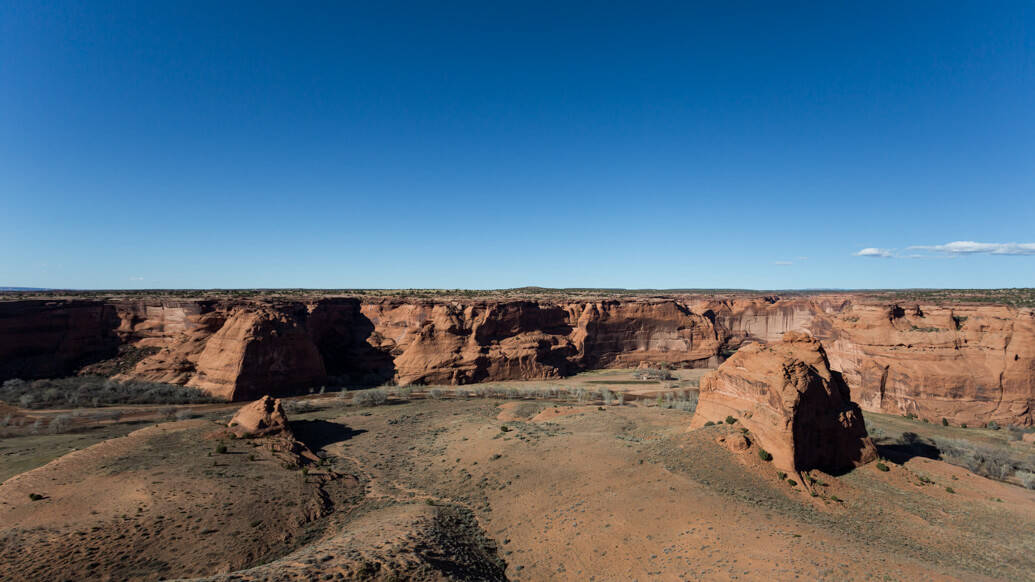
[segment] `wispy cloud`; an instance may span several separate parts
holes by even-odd
[[[1024,255],[1035,256],[1035,243],[988,243],[969,241],[956,241],[939,245],[913,245],[906,247],[907,253],[901,253],[894,249],[868,247],[860,250],[853,255],[863,257],[917,259],[942,259],[968,255],[984,254],[993,255]]]
[[[916,245],[908,247],[909,249],[935,252],[955,255],[972,254],[1015,255],[1035,255],[1035,243],[986,243],[970,241],[955,241],[946,244],[938,245]]]
[[[866,247],[853,254],[856,256],[878,258],[890,258],[894,256],[893,251],[886,249],[871,247]]]
[[[774,261],[773,264],[775,265],[784,266],[793,265],[793,261]]]
[[[127,278],[132,281],[143,281],[145,278],[142,276],[131,276]]]

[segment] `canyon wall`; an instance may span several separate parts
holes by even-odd
[[[189,385],[232,400],[251,399],[268,392],[284,394],[318,385],[375,385],[391,381],[403,384],[465,384],[492,380],[556,378],[588,369],[664,363],[682,367],[715,367],[744,343],[777,341],[788,330],[806,331],[821,340],[833,369],[842,373],[855,399],[865,410],[915,414],[936,422],[943,417],[954,423],[1032,424],[1035,405],[1035,315],[1032,310],[993,306],[898,306],[847,295],[819,294],[809,297],[726,300],[665,298],[582,301],[434,301],[391,299],[327,298],[295,301],[269,300],[0,301],[0,379],[70,375],[86,364],[113,357],[121,344],[155,351],[118,377]]]

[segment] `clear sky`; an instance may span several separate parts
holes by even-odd
[[[816,288],[1035,286],[1035,2],[654,2],[601,3],[519,2],[88,2],[0,2],[0,285],[82,288],[281,287],[413,287],[494,288],[519,286]]]

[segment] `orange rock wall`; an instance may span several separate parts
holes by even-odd
[[[714,367],[744,342],[775,341],[787,330],[804,330],[821,339],[833,369],[841,372],[863,410],[916,414],[938,423],[943,416],[954,423],[1032,424],[1035,405],[1035,317],[1032,310],[993,306],[896,306],[869,302],[847,295],[825,294],[787,299],[772,297],[732,301],[665,298],[594,301],[490,301],[448,302],[330,298],[304,302],[266,300],[14,301],[0,303],[0,379],[57,376],[75,373],[79,366],[113,356],[120,343],[161,349],[122,377],[191,385],[233,400],[250,399],[325,384],[372,385],[384,382],[464,384],[490,380],[555,378],[587,369],[663,362],[679,366]]]

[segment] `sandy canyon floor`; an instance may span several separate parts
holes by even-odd
[[[656,406],[653,393],[621,405],[523,400],[422,399],[361,408],[329,395],[307,399],[309,411],[290,414],[294,430],[323,460],[303,468],[285,462],[256,439],[231,439],[220,429],[234,406],[194,406],[200,418],[156,423],[144,413],[80,433],[12,437],[0,444],[0,578],[7,580],[146,580],[192,578],[219,580],[698,580],[986,580],[1035,580],[1035,491],[984,478],[945,462],[919,457],[861,467],[845,475],[782,475],[754,449],[732,451],[720,441],[741,434],[736,423],[688,431],[690,413]],[[867,414],[869,422],[887,432],[944,430],[897,417]],[[696,370],[675,380],[675,389],[694,385]],[[605,374],[571,382],[622,381]],[[650,386],[612,384],[636,390]]]

